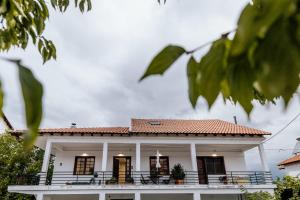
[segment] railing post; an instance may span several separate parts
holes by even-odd
[[[231,176],[232,184],[234,184],[233,172],[231,170]]]
[[[257,172],[255,172],[255,177],[256,183],[258,186],[258,183]]]
[[[103,183],[101,184],[105,185],[105,179],[104,175],[105,177],[105,172],[102,172],[102,175]]]

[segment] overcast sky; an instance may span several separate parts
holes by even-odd
[[[44,86],[45,91],[44,102],[44,116],[42,127],[69,127],[71,122],[76,122],[80,127],[111,126],[129,126],[131,118],[163,118],[202,119],[215,118],[232,121],[235,114],[238,119],[238,123],[261,129],[275,133],[291,120],[300,110],[299,97],[295,97],[286,111],[283,107],[282,102],[278,101],[276,106],[272,105],[264,106],[256,105],[249,121],[240,107],[229,103],[225,105],[220,98],[209,112],[204,100],[200,98],[197,108],[193,110],[188,100],[187,91],[186,66],[187,58],[183,57],[162,77],[151,77],[138,84],[138,80],[153,57],[158,51],[168,44],[180,44],[188,49],[192,49],[215,38],[219,37],[221,33],[234,29],[241,10],[248,0],[168,0],[166,5],[160,6],[156,0],[99,0],[93,1],[93,8],[91,12],[82,14],[71,6],[67,12],[63,14],[52,11],[44,34],[56,44],[58,57],[57,61],[51,61],[43,66],[41,57],[35,47],[31,46],[26,51],[15,49],[1,56],[21,58],[25,64],[31,68]],[[5,92],[5,104],[4,111],[14,127],[18,129],[25,127],[23,108],[15,67],[7,63],[0,61],[0,74],[3,81]],[[275,164],[291,155],[297,137],[300,137],[300,118],[293,123],[281,134],[273,139],[265,145],[269,162],[273,170],[277,169]],[[257,150],[246,153],[249,169],[260,169]],[[206,48],[196,54],[199,58],[205,52]],[[279,151],[280,148],[291,150]]]

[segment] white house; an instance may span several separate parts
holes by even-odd
[[[297,141],[296,145],[293,152],[294,155],[286,160],[285,160],[278,164],[279,168],[284,170],[286,175],[287,175],[300,178],[300,138],[298,138]]]
[[[12,192],[36,195],[37,200],[125,200],[201,200],[241,200],[244,192],[268,191],[272,193],[275,187],[272,183],[272,178],[266,160],[264,148],[261,143],[264,139],[264,135],[268,135],[271,133],[219,120],[176,120],[154,119],[132,119],[130,128],[122,127],[77,128],[74,124],[71,128],[41,129],[36,146],[45,149],[43,164],[39,177],[25,176],[18,178],[18,185],[9,186],[8,190]],[[260,171],[248,171],[245,162],[244,152],[253,148],[259,148],[259,154],[256,158],[261,160],[262,167]],[[51,155],[55,156],[53,176],[45,181]],[[180,170],[174,175],[172,169],[175,164],[179,164],[183,167],[184,175]],[[13,135],[20,136],[23,131],[12,131]]]

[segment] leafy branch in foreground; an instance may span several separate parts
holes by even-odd
[[[18,67],[19,81],[21,86],[22,94],[24,102],[26,117],[27,132],[24,139],[24,143],[26,148],[31,147],[35,140],[38,135],[38,129],[41,122],[42,116],[43,111],[42,106],[43,88],[41,83],[36,79],[30,69],[26,67],[22,64],[20,60],[6,59],[8,61],[16,65],[17,69]],[[3,95],[0,99],[2,102]]]
[[[36,45],[44,61],[45,62],[51,59],[56,59],[56,49],[52,41],[45,38],[44,35],[44,31],[46,26],[46,22],[49,17],[49,11],[46,0],[2,0],[0,3],[0,19],[1,23],[0,34],[0,51],[8,51],[12,47],[19,47],[25,49],[28,45],[29,40],[31,39],[34,45]],[[51,4],[53,8],[57,9],[61,12],[65,12],[69,4],[69,0],[51,0]],[[79,6],[80,11],[82,12],[91,10],[91,0],[75,0],[75,7]]]
[[[300,0],[255,0],[252,4],[248,4],[241,13],[233,39],[229,39],[228,34],[223,34],[221,38],[216,40],[212,43],[209,51],[198,61],[194,58],[192,54],[201,48],[189,51],[180,46],[170,45],[164,48],[151,62],[141,80],[149,76],[157,74],[162,74],[178,59],[184,54],[190,56],[187,66],[187,72],[189,88],[189,99],[194,108],[200,95],[206,99],[210,107],[215,101],[218,95],[221,94],[223,98],[240,104],[249,115],[253,108],[252,100],[256,100],[261,103],[272,102],[276,98],[283,97],[286,107],[299,86],[300,62]]]
[[[48,2],[45,0],[0,0],[0,52],[7,52],[13,47],[21,48],[25,50],[26,49],[31,38],[32,43],[36,46],[43,59],[44,63],[51,59],[56,59],[56,49],[54,44],[51,40],[45,39],[44,32],[46,26],[46,22],[49,17],[49,13]],[[18,67],[19,75],[19,80],[21,87],[25,108],[27,131],[24,143],[27,148],[31,147],[35,140],[38,134],[38,130],[42,117],[42,101],[43,89],[42,85],[34,76],[30,69],[22,65],[20,60],[8,59],[4,59],[13,63]],[[69,0],[51,0],[51,6],[61,12],[65,12],[70,2]],[[92,9],[91,0],[74,0],[75,7],[79,7],[81,13]],[[1,82],[0,80],[0,113],[2,118],[2,110],[4,95]]]

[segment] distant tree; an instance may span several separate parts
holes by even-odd
[[[7,193],[7,186],[15,184],[18,180],[18,177],[26,176],[30,175],[31,176],[37,175],[40,171],[42,163],[44,151],[37,148],[33,148],[29,151],[24,151],[22,142],[17,141],[16,138],[8,134],[0,135],[0,200],[31,200],[36,199],[30,195]]]
[[[156,74],[161,75],[165,73],[170,67],[177,60],[184,54],[190,58],[187,64],[187,74],[189,87],[188,92],[190,101],[193,107],[195,107],[200,96],[205,98],[210,108],[220,94],[224,100],[228,100],[234,103],[239,103],[248,114],[253,110],[253,99],[263,104],[267,102],[272,102],[276,98],[282,97],[287,106],[292,97],[297,91],[300,81],[299,77],[300,71],[300,0],[252,0],[243,10],[239,18],[236,29],[223,34],[219,39],[205,44],[191,50],[186,50],[184,47],[176,45],[168,45],[153,58],[141,79],[142,80],[147,77]],[[198,61],[192,54],[211,43],[210,50]]]

